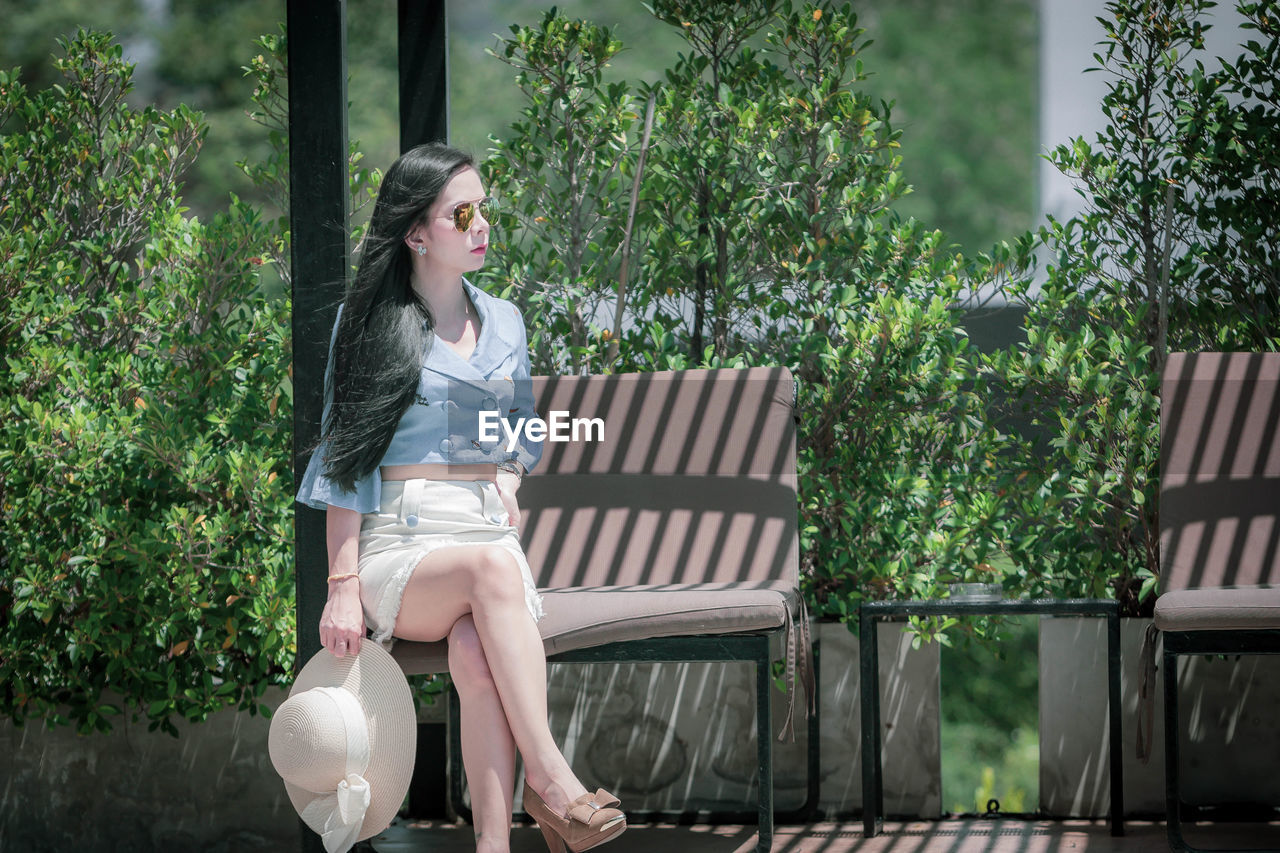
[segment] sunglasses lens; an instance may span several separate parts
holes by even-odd
[[[486,197],[477,204],[472,202],[465,202],[455,207],[453,213],[453,221],[456,228],[459,232],[463,232],[471,227],[477,207],[484,218],[491,222],[496,209],[496,200],[491,197]]]
[[[466,202],[455,207],[453,218],[456,229],[461,232],[466,230],[470,227],[473,220],[475,208],[474,203]]]

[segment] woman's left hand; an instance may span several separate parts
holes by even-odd
[[[521,512],[516,497],[516,492],[519,487],[521,479],[519,475],[503,469],[499,469],[495,480],[501,501],[509,516],[508,524],[516,528],[520,534]]]

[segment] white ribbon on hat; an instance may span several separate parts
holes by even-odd
[[[370,750],[367,721],[359,701],[345,689],[329,687],[317,687],[311,689],[331,698],[339,710],[346,736],[346,773],[334,792],[315,799],[306,806],[301,815],[305,822],[320,834],[327,853],[343,853],[351,848],[358,839],[371,798],[370,785],[361,774],[366,770],[370,759]]]

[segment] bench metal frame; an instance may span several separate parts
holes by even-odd
[[[1119,603],[1113,600],[1096,599],[967,601],[938,600],[864,601],[859,609],[860,629],[861,728],[862,747],[864,835],[869,838],[879,834],[884,816],[881,740],[880,694],[876,620],[905,616],[1029,615],[1090,616],[1107,619],[1111,836],[1123,836],[1123,765],[1121,732]]]
[[[1172,851],[1211,851],[1215,853],[1261,853],[1276,848],[1197,848],[1188,844],[1183,835],[1182,826],[1183,811],[1195,808],[1181,800],[1179,759],[1180,733],[1178,708],[1177,659],[1179,655],[1205,655],[1280,654],[1280,630],[1203,630],[1162,632],[1164,679],[1167,836]]]
[[[548,655],[548,663],[612,663],[723,662],[746,661],[755,664],[758,805],[754,812],[732,811],[641,811],[626,809],[629,822],[644,821],[759,823],[757,853],[767,853],[771,849],[775,819],[785,822],[810,822],[817,814],[819,795],[819,718],[815,701],[815,712],[808,720],[807,769],[807,798],[797,810],[775,814],[773,806],[773,742],[770,688],[772,683],[771,660],[771,639],[782,634],[784,629],[737,634],[664,637],[620,642]],[[448,735],[449,739],[448,780],[451,809],[471,823],[471,810],[464,803],[463,789],[465,774],[461,763],[460,704],[457,692],[451,685],[448,692]],[[815,639],[813,647],[816,692],[819,646]]]

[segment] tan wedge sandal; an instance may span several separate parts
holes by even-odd
[[[551,853],[581,853],[615,838],[627,829],[624,813],[615,807],[621,802],[603,789],[582,795],[570,805],[568,817],[557,816],[525,781],[523,792],[523,805],[526,812],[536,820]]]

